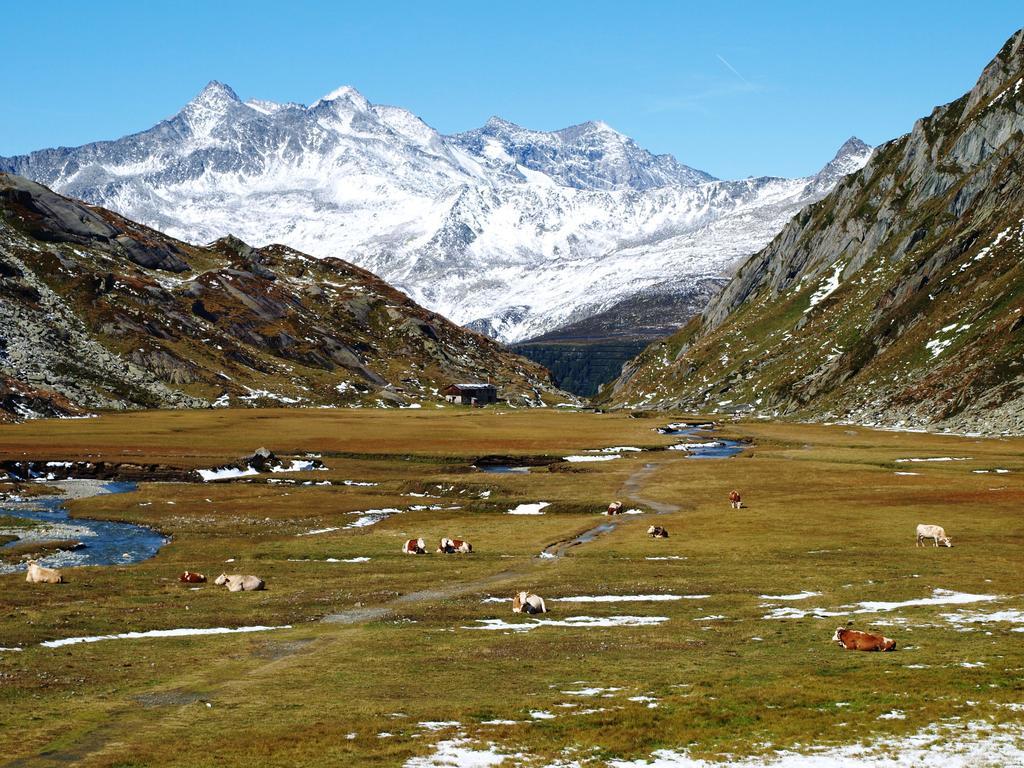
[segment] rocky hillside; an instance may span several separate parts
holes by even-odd
[[[239,405],[407,405],[438,402],[438,390],[453,382],[491,380],[511,402],[523,404],[564,399],[542,367],[503,350],[498,344],[424,309],[370,273],[337,258],[315,259],[279,244],[257,249],[229,236],[206,247],[188,245],[101,208],[87,206],[20,177],[0,173],[0,411],[14,416],[71,415],[83,408],[192,407]]]
[[[240,99],[229,86],[214,81],[172,117],[140,133],[72,148],[52,148],[0,160],[0,171],[15,173],[193,243],[206,243],[232,233],[251,244],[281,243],[318,257],[339,255],[385,279],[421,304],[457,322],[505,342],[526,340],[605,312],[637,296],[700,296],[744,259],[768,243],[797,211],[828,192],[843,174],[862,166],[871,150],[857,139],[846,142],[832,161],[816,175],[798,179],[764,177],[721,182],[666,155],[655,155],[602,122],[589,122],[556,131],[533,131],[494,117],[478,129],[445,137],[404,109],[371,103],[352,87],[342,87],[307,106]],[[640,324],[665,324],[662,313]]]
[[[1024,430],[1024,29],[1013,35],[967,94],[918,121],[910,133],[876,149],[865,169],[846,177],[830,195],[801,212],[770,244],[747,261],[720,295],[680,332],[646,349],[602,395],[605,402],[629,407],[677,407],[904,426],[934,426],[991,432]]]

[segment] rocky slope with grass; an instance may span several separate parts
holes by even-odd
[[[490,381],[498,385],[500,395],[517,404],[564,400],[545,369],[423,308],[375,276],[338,258],[315,259],[279,244],[256,249],[230,236],[203,248],[181,242],[101,208],[85,205],[23,178],[0,173],[0,414],[17,417],[77,415],[82,409],[154,407],[183,408],[232,405],[305,406],[406,405],[438,402],[438,390],[455,381]]]
[[[602,395],[606,403],[629,407],[710,409],[829,421],[843,420],[899,426],[940,426],[959,430],[996,432],[1024,430],[1024,159],[1024,30],[1014,33],[969,92],[917,122],[911,132],[876,149],[866,168],[843,179],[830,195],[799,213],[768,246],[750,258],[702,314],[674,335],[647,348]]]

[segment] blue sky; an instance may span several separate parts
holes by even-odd
[[[6,3],[3,9],[4,64],[0,72],[0,156],[115,137],[147,128],[178,110],[212,78],[228,83],[243,97],[308,103],[343,84],[352,84],[373,102],[403,105],[445,134],[479,126],[493,113],[531,128],[554,129],[592,119],[603,120],[654,152],[669,152],[685,163],[726,179],[765,174],[802,175],[818,169],[850,134],[875,145],[907,131],[915,119],[966,91],[1011,33],[1024,24],[1022,2],[760,2],[373,2],[233,2],[75,2]]]

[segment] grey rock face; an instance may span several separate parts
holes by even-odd
[[[825,420],[848,420],[904,426],[940,426],[958,430],[1019,431],[1024,413],[1024,321],[1024,279],[1019,274],[1024,242],[1024,32],[1014,33],[968,94],[918,120],[908,134],[877,148],[864,169],[842,178],[832,193],[797,214],[768,246],[750,258],[695,322],[667,341],[651,347],[625,370],[611,397],[621,403],[733,410]]]

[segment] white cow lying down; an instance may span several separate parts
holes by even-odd
[[[26,581],[30,583],[49,583],[54,584],[59,583],[63,583],[63,577],[59,570],[38,565],[37,561],[32,560],[28,562]]]
[[[546,607],[543,599],[537,595],[524,591],[520,591],[513,597],[513,613],[525,613],[529,614],[542,613],[546,613]]]
[[[942,546],[953,547],[951,540],[946,534],[943,527],[937,525],[919,524],[916,529],[916,542],[917,546],[924,546],[924,539],[933,539],[933,546],[937,547],[941,544]]]
[[[219,586],[226,586],[229,592],[250,591],[256,591],[265,589],[265,583],[263,579],[253,575],[227,574],[223,573],[215,579],[214,583]]]

